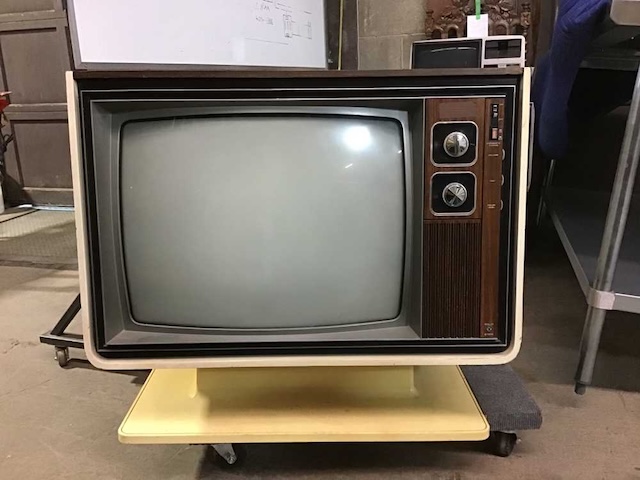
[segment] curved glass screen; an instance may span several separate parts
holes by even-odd
[[[246,115],[199,117],[126,122],[121,131],[120,204],[125,269],[130,306],[134,321],[142,324],[233,329],[264,329],[319,328],[391,320],[400,314],[405,242],[405,204],[404,145],[401,125],[396,120],[352,115]]]

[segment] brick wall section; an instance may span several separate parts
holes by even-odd
[[[410,55],[412,41],[424,39],[425,0],[359,0],[359,68],[367,70],[380,69],[395,69],[410,68]]]

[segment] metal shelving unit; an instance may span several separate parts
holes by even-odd
[[[635,84],[624,137],[620,152],[616,175],[611,195],[564,189],[556,190],[547,187],[546,204],[587,300],[588,309],[584,325],[580,349],[579,363],[575,378],[575,392],[582,395],[591,383],[606,312],[612,310],[617,310],[640,313],[640,205],[637,196],[633,196],[634,181],[640,157],[640,69]],[[554,168],[549,171],[548,186]]]

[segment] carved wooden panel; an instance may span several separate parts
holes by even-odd
[[[535,31],[538,15],[538,0],[484,0],[481,7],[483,12],[489,14],[489,35],[524,35],[527,45],[527,61],[530,65],[534,60],[533,56],[535,52]],[[466,17],[475,13],[475,0],[426,0],[425,34],[427,39],[456,38],[466,36]]]

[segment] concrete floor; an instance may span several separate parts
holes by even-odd
[[[78,292],[76,271],[0,266],[0,480],[9,479],[222,479],[226,478],[333,479],[501,479],[640,479],[640,317],[613,313],[608,317],[593,386],[583,398],[573,394],[572,380],[585,307],[584,299],[558,241],[553,240],[528,258],[525,306],[525,336],[523,350],[514,365],[543,409],[544,423],[542,430],[522,433],[522,440],[510,458],[497,458],[485,452],[483,444],[355,444],[249,445],[247,463],[238,471],[224,472],[211,463],[203,446],[130,446],[118,444],[116,430],[145,377],[145,373],[110,373],[94,370],[85,362],[74,362],[70,368],[60,369],[54,360],[52,347],[38,344],[38,335],[50,328]]]

